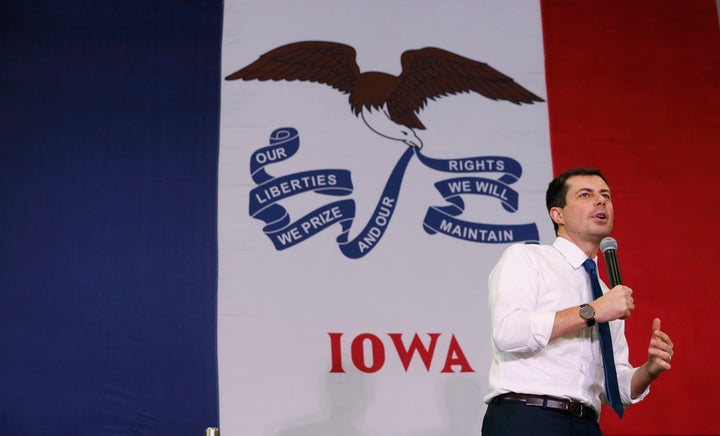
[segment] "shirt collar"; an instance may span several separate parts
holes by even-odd
[[[588,257],[586,255],[580,248],[570,241],[561,237],[557,237],[552,246],[557,249],[567,260],[574,269],[579,268]],[[592,260],[596,262],[597,256],[595,256]]]

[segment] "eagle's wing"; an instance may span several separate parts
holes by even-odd
[[[401,83],[388,101],[388,109],[390,117],[397,122],[411,126],[419,121],[415,114],[424,107],[428,98],[433,99],[447,95],[473,91],[493,100],[506,100],[517,104],[539,102],[545,101],[516,83],[513,79],[499,72],[487,64],[469,59],[441,49],[429,47],[417,50],[411,50],[404,52],[401,59],[402,65]]]
[[[347,93],[351,91],[360,72],[356,60],[356,54],[355,49],[347,45],[337,43],[320,41],[305,41],[293,43],[276,48],[262,55],[253,63],[227,76],[225,80],[284,80],[291,81],[295,80],[315,82],[328,85],[341,91]]]

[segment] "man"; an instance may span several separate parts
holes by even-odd
[[[601,402],[606,402],[604,374],[597,323],[609,322],[620,396],[624,406],[638,402],[646,396],[651,382],[670,367],[674,344],[662,330],[659,318],[653,321],[647,362],[635,369],[628,363],[628,348],[624,333],[624,322],[635,308],[631,289],[623,284],[610,289],[602,283],[603,296],[594,299],[589,271],[593,264],[582,265],[589,259],[596,264],[599,244],[612,230],[614,213],[610,190],[604,177],[597,169],[579,168],[565,172],[550,183],[546,195],[546,204],[558,238],[552,245],[513,245],[506,250],[489,276],[489,304],[492,334],[493,359],[489,377],[489,391],[485,399],[489,405],[483,423],[483,435],[602,435],[598,422]]]

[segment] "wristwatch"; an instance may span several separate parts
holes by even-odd
[[[585,320],[588,327],[592,327],[595,323],[595,311],[593,307],[588,304],[581,304],[579,312],[580,316]]]

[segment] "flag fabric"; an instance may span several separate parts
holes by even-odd
[[[219,171],[219,308],[218,331],[221,429],[232,434],[317,435],[480,434],[489,361],[486,278],[493,263],[509,243],[534,243],[552,238],[552,227],[545,215],[542,194],[551,174],[540,8],[539,2],[459,2],[452,7],[430,3],[409,6],[402,2],[314,2],[312,7],[297,3],[227,2],[224,7],[223,70]],[[398,121],[403,105],[411,106],[420,122]],[[399,25],[393,16],[411,20],[412,26]]]
[[[707,254],[719,243],[713,219],[720,210],[705,187],[716,185],[720,135],[720,33],[717,7],[714,1],[542,2],[553,167],[557,173],[565,168],[590,165],[600,167],[610,182],[616,214],[613,235],[618,242],[618,255],[624,283],[633,288],[637,308],[625,326],[634,366],[645,361],[652,320],[658,316],[676,346],[673,368],[654,383],[645,401],[627,410],[622,421],[606,412],[600,420],[605,434],[712,434],[720,431],[716,423],[708,417],[707,395],[718,388],[718,378],[704,376],[713,372],[713,361],[703,358],[706,343],[714,343],[713,305],[706,302],[717,300],[712,289],[713,260]]]
[[[0,435],[202,435],[206,427],[218,424],[216,321],[217,257],[216,218],[220,40],[222,20],[222,2],[94,2],[10,1],[0,6],[1,61],[0,66],[0,278]]]
[[[718,209],[714,192],[720,135],[720,35],[717,7],[713,0],[454,2],[211,1],[6,2],[0,8],[3,61],[0,65],[0,314],[0,435],[201,435],[207,427],[220,427],[223,435],[480,435],[490,355],[486,281],[489,269],[509,243],[550,243],[555,235],[544,211],[544,191],[551,176],[574,166],[599,166],[610,182],[616,210],[615,236],[624,282],[633,288],[637,308],[625,326],[634,365],[645,361],[652,318],[658,317],[677,346],[672,370],[654,383],[649,396],[618,419],[608,412],[600,415],[604,434],[712,434],[718,432],[709,395],[720,387],[714,372],[714,327],[711,253],[719,241],[712,229]],[[494,77],[501,85],[485,87],[482,78]],[[401,110],[413,107],[416,120]]]

